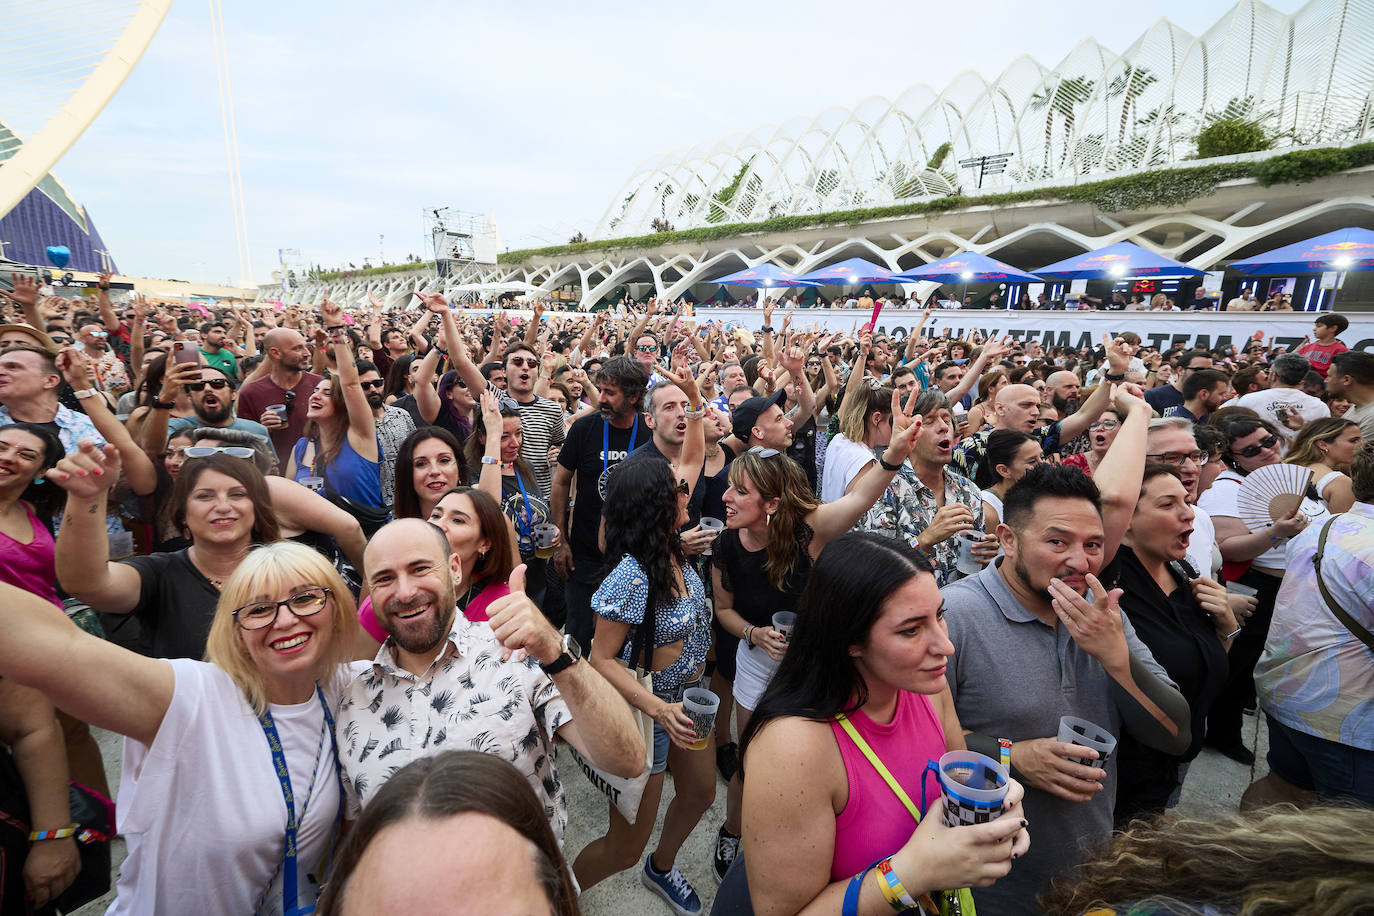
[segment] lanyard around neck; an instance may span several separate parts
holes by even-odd
[[[525,486],[518,470],[514,470],[514,474],[520,493],[523,505],[523,509],[516,521],[521,539],[532,537],[532,511]]]
[[[287,916],[314,911],[300,909],[298,899],[298,875],[297,848],[298,834],[306,813],[304,804],[301,813],[301,822],[297,820],[289,771],[277,730],[270,711],[265,711],[257,717],[267,740],[287,811],[282,872],[283,882],[283,913]],[[336,825],[342,812],[343,794],[339,771],[334,720],[320,688],[317,684],[316,694],[319,699],[335,757],[334,762],[336,781],[340,781],[339,808],[335,818]]]
[[[603,448],[602,452],[603,464],[603,480],[608,470],[609,436],[610,424],[608,420],[603,419]],[[636,413],[629,443],[626,453],[628,454],[634,451],[639,423],[639,414]]]

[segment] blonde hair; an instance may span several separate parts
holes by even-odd
[[[1249,814],[1200,819],[1164,817],[1132,823],[1127,831],[1114,837],[1105,856],[1082,866],[1070,879],[1059,878],[1039,899],[1044,911],[1052,916],[1078,916],[1092,909],[1132,904],[1142,912],[1159,908],[1170,913],[1191,914],[1220,911],[1246,916],[1336,916],[1369,912],[1370,888],[1374,886],[1374,841],[1370,840],[1368,808],[1317,807],[1301,810],[1287,804]]]
[[[320,586],[330,589],[326,605],[319,613],[327,616],[326,623],[317,626],[317,633],[324,638],[317,680],[326,680],[340,674],[340,666],[351,661],[359,629],[356,604],[350,591],[334,567],[317,551],[291,541],[281,541],[252,549],[225,582],[209,632],[205,660],[226,672],[242,690],[249,705],[260,715],[268,707],[266,681],[243,644],[242,631],[232,612],[262,595],[305,584]]]

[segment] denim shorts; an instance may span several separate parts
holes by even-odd
[[[1271,771],[1297,788],[1315,792],[1321,802],[1353,798],[1367,805],[1374,805],[1374,752],[1334,742],[1293,729],[1266,714],[1268,722],[1269,746],[1267,761]]]
[[[655,722],[654,729],[654,757],[652,766],[650,770],[651,775],[663,773],[667,768],[668,753],[671,745],[671,741],[666,730]],[[685,690],[704,686],[703,677],[699,676],[676,687],[661,691],[654,691],[657,697],[669,703],[680,703]]]

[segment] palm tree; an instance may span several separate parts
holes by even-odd
[[[1158,78],[1146,67],[1137,67],[1131,66],[1127,71],[1114,77],[1108,87],[1107,92],[1110,97],[1123,96],[1117,144],[1124,144],[1128,127],[1136,115],[1136,106],[1138,98],[1148,86],[1158,82]]]
[[[1033,96],[1030,101],[1033,109],[1045,108],[1046,112],[1045,135],[1045,159],[1044,168],[1047,175],[1050,169],[1050,150],[1053,140],[1054,116],[1059,113],[1064,122],[1064,150],[1061,161],[1070,154],[1069,146],[1076,120],[1076,109],[1090,97],[1096,81],[1083,76],[1062,78],[1052,88],[1047,85],[1043,91]]]

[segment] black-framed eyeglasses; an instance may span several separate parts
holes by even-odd
[[[767,459],[782,454],[781,450],[760,446],[755,446],[748,449],[748,453],[756,456],[762,459]]]
[[[185,383],[184,388],[189,392],[200,392],[207,386],[216,391],[223,390],[230,387],[231,383],[226,379],[213,379],[213,380]]]
[[[313,616],[323,609],[331,592],[328,587],[310,587],[295,594],[282,601],[275,602],[269,601],[253,603],[235,609],[232,613],[241,628],[247,630],[256,630],[272,625],[275,621],[281,609],[285,608],[298,618]]]
[[[1116,429],[1120,426],[1120,422],[1116,420],[1104,420],[1094,422],[1088,426],[1089,431],[1094,431],[1100,429],[1106,431],[1110,431]]]
[[[385,385],[385,380],[381,379],[377,379],[365,382],[360,382],[360,386],[365,390],[372,389],[382,389]]]
[[[1144,457],[1175,467],[1181,466],[1188,461],[1192,461],[1200,467],[1208,463],[1210,457],[1208,453],[1199,450],[1187,453],[1176,452],[1148,454]]]
[[[1263,451],[1274,447],[1278,441],[1278,436],[1271,434],[1262,439],[1257,443],[1248,446],[1238,451],[1232,448],[1232,454],[1238,457],[1247,458],[1252,458],[1257,456]]]
[[[193,446],[184,448],[183,454],[188,458],[202,458],[209,457],[215,454],[222,454],[241,459],[252,459],[255,455],[254,448],[242,446]]]

